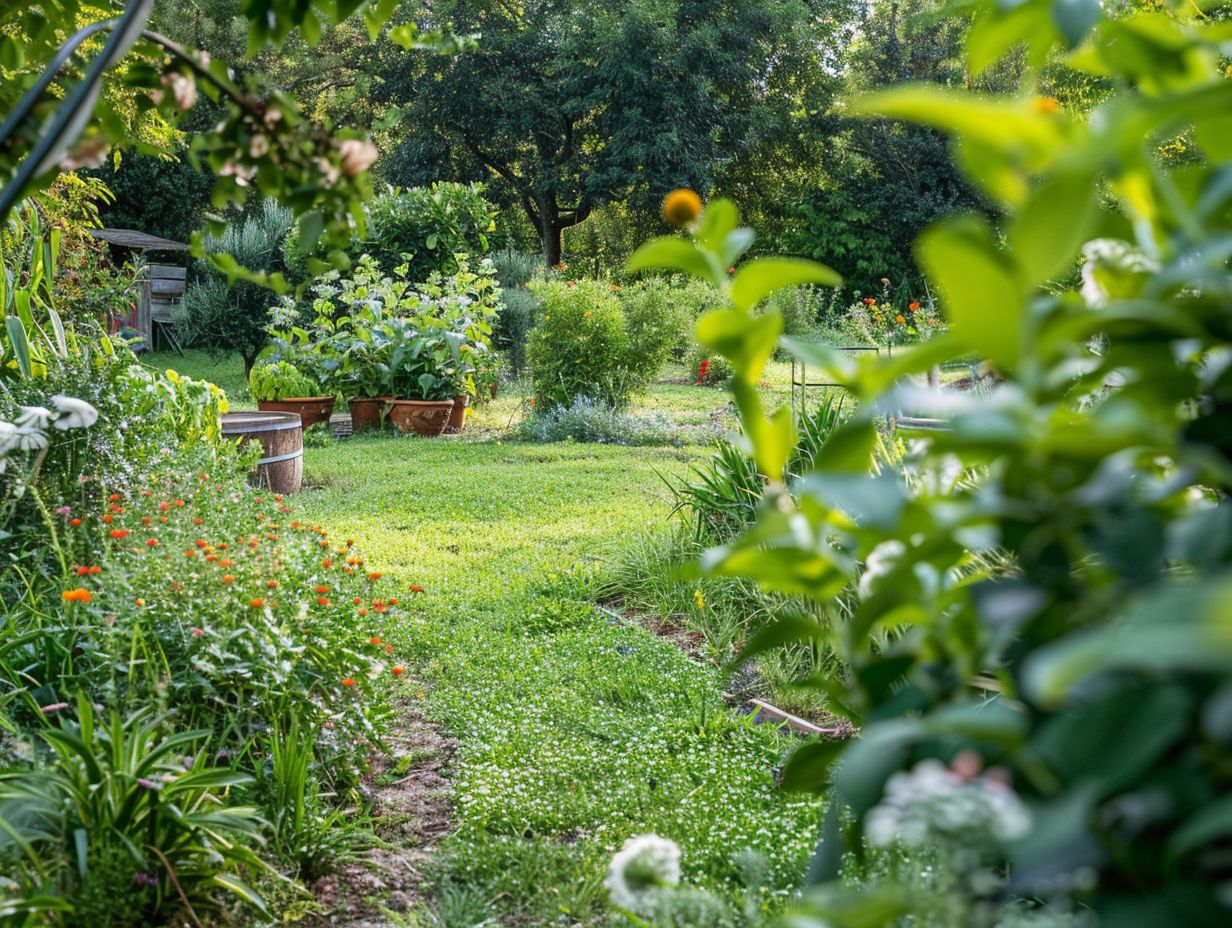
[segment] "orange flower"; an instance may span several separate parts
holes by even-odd
[[[876,301],[875,298],[868,297],[863,299],[863,301],[865,304],[870,306],[875,305]]]
[[[394,676],[398,676],[402,675],[405,671],[403,667],[399,666],[395,666],[391,668],[391,672]]]
[[[919,301],[912,301],[908,306],[909,311],[914,312],[918,311],[920,307]]]
[[[906,324],[906,318],[901,314],[896,315],[896,321],[900,324]]]
[[[152,520],[150,517],[142,517],[142,524],[147,526],[151,524]]]
[[[113,516],[109,513],[104,515],[102,521],[107,524],[113,523]]]
[[[368,615],[368,608],[360,608],[357,613],[360,617]]]
[[[197,552],[191,549],[185,551],[184,554],[185,557],[192,557],[196,556]]]
[[[226,574],[220,578],[222,583],[230,583],[234,582],[235,578],[232,574]]]
[[[377,646],[380,646],[382,642],[379,637],[371,637],[370,640],[370,644]]]
[[[62,592],[62,599],[66,602],[77,602],[85,604],[91,602],[92,598],[90,591],[82,587],[71,590],[66,590]]]
[[[329,601],[326,597],[320,596],[317,599],[317,603],[322,606],[329,606]]]
[[[75,573],[79,576],[87,576],[90,572],[90,568],[87,566],[76,566],[75,569]]]
[[[168,503],[164,501],[165,502],[160,502],[158,508],[160,512],[166,512],[170,508]]]
[[[352,601],[354,605],[359,605],[364,601],[359,597],[354,597]]]
[[[356,685],[356,681],[352,678],[345,678],[341,681],[341,685],[345,687],[353,687]]]
[[[199,548],[204,548],[208,547],[208,543],[202,539],[197,539],[194,544]]]
[[[699,217],[703,207],[701,199],[696,192],[688,189],[676,189],[667,194],[662,204],[662,215],[668,223],[678,228],[688,225]]]
[[[421,593],[425,592],[424,587],[416,584],[412,584],[409,588],[412,592]]]
[[[260,608],[264,607],[265,603],[264,599],[259,598],[255,598],[250,601],[250,606],[253,608]]]
[[[273,589],[277,587],[278,585],[277,581],[273,580],[269,580],[266,584],[267,588]]]
[[[121,498],[120,494],[114,493],[108,497],[110,502],[118,502]]]
[[[198,525],[204,524],[204,519],[200,517],[194,517],[193,522]]]
[[[183,507],[186,505],[184,500],[178,499],[173,502],[176,507]]]
[[[146,599],[139,597],[134,600],[135,605],[139,607],[144,607],[146,604]]]
[[[328,568],[332,567],[332,560],[326,559],[321,562],[321,566],[328,569]]]
[[[379,572],[374,571],[368,574],[368,579],[374,581],[381,578],[382,574]]]
[[[329,587],[325,585],[317,585],[314,590],[318,593],[325,593],[329,592]]]
[[[153,548],[159,546],[159,541],[155,538],[151,538],[146,541],[147,546]]]
[[[69,524],[74,527],[82,525],[82,519],[78,518],[71,519]]]
[[[396,597],[392,597],[387,601],[391,605],[397,605],[399,601]]]
[[[220,567],[227,568],[232,567],[234,562],[227,559],[223,559],[218,562]]]
[[[1045,96],[1035,98],[1032,102],[1032,108],[1037,112],[1049,114],[1061,112],[1061,104],[1055,98]]]
[[[385,644],[385,651],[386,655],[391,655],[393,649],[391,644]]]

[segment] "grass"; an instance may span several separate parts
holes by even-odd
[[[295,501],[304,518],[358,541],[370,564],[405,590],[416,584],[425,592],[403,596],[410,617],[380,631],[423,685],[422,709],[459,741],[451,776],[455,831],[439,850],[432,870],[436,893],[429,924],[467,926],[494,917],[511,924],[604,923],[608,917],[602,878],[611,855],[631,835],[653,832],[676,839],[684,851],[685,877],[734,901],[743,897],[736,860],[752,849],[769,863],[767,883],[755,890],[760,908],[776,910],[798,882],[816,839],[820,800],[774,789],[774,771],[791,744],[782,735],[734,712],[723,702],[724,675],[638,625],[614,624],[590,602],[605,576],[618,569],[630,539],[667,533],[670,496],[659,475],[682,475],[707,449],[514,442],[502,440],[505,424],[520,417],[521,397],[515,386],[474,413],[462,440],[367,435],[307,450],[305,491]],[[643,404],[681,422],[702,421],[727,401],[722,391],[683,385],[657,385]],[[200,377],[211,371],[184,358],[177,369]]]

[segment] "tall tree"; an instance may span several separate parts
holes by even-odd
[[[403,112],[404,152],[431,150],[433,142],[480,166],[510,192],[538,233],[546,262],[560,261],[562,231],[583,221],[599,205],[623,200],[645,208],[674,186],[709,189],[720,166],[790,126],[793,113],[832,84],[825,65],[836,53],[846,0],[532,0],[517,9],[473,0],[447,0],[434,6],[434,15],[460,32],[482,35],[479,51],[449,59],[430,59],[413,68],[403,55],[390,59],[381,89]]]

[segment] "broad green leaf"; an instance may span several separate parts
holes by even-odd
[[[752,317],[745,313],[721,309],[704,314],[698,321],[695,334],[701,344],[718,352],[731,361],[736,374],[748,384],[756,383],[773,352],[782,329],[782,318],[777,315]]]
[[[631,273],[644,270],[665,269],[687,273],[710,281],[721,287],[725,282],[725,273],[717,273],[717,265],[693,244],[685,239],[673,237],[659,237],[641,245],[628,261],[626,268]]]
[[[1052,19],[1061,35],[1065,38],[1070,48],[1077,46],[1100,18],[1101,8],[1099,0],[1052,0]]]
[[[26,329],[19,318],[10,315],[6,320],[6,329],[10,345],[19,368],[23,376],[28,379],[33,376],[33,369],[30,348]]]
[[[980,218],[967,216],[936,223],[921,235],[916,244],[918,259],[940,291],[955,334],[968,346],[1004,368],[1013,368],[1019,360],[1022,323],[1021,294],[1004,257],[997,251],[988,224]]]
[[[751,261],[740,269],[732,280],[731,299],[738,308],[750,310],[777,290],[805,284],[828,286],[840,286],[843,280],[836,272],[822,264],[804,259],[778,258],[764,258]]]
[[[719,198],[707,202],[702,213],[699,226],[696,232],[696,239],[698,246],[717,254],[721,251],[722,245],[727,236],[737,227],[739,220],[738,208],[729,199]]]
[[[1095,192],[1096,176],[1085,171],[1054,174],[1029,194],[1008,230],[1008,245],[1022,273],[1024,284],[1029,287],[1042,283],[1067,270],[1081,246],[1087,241],[1095,218],[1096,208]]]

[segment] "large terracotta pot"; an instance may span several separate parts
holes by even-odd
[[[469,397],[466,393],[453,398],[453,406],[449,416],[447,425],[446,432],[450,434],[456,434],[462,431],[464,426],[467,406]]]
[[[352,420],[352,431],[356,433],[380,427],[382,411],[389,401],[383,398],[372,398],[356,397],[348,400],[348,405]]]
[[[263,412],[282,412],[299,414],[304,429],[321,422],[327,422],[333,410],[335,400],[334,396],[322,397],[292,398],[276,401],[263,400],[258,402],[258,409]]]
[[[399,399],[389,399],[390,409],[387,417],[401,430],[427,436],[438,436],[444,432],[454,405],[453,399],[434,401],[422,401]]]

